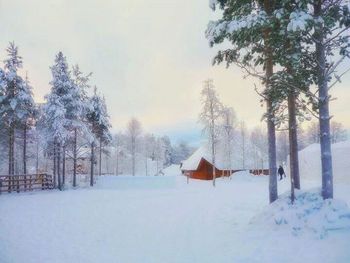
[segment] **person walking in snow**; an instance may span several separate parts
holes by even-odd
[[[285,178],[286,176],[286,175],[282,166],[280,165],[278,169],[278,173],[280,176],[280,180],[284,179],[283,178],[282,176],[284,175]]]

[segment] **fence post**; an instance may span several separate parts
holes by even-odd
[[[41,177],[42,190],[45,190],[45,186],[44,179],[44,177],[45,179],[44,174],[40,174],[39,177],[40,178]]]
[[[20,176],[16,176],[17,178],[17,193],[20,193],[20,185],[19,184],[20,180]]]

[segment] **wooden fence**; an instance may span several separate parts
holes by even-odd
[[[44,174],[38,174],[16,175],[0,175],[0,193],[23,192],[27,191],[42,190],[53,189],[53,180],[52,175],[47,174],[43,173]]]

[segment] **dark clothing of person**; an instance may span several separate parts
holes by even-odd
[[[283,176],[286,177],[284,170],[282,166],[280,166],[278,170],[278,174],[280,175],[280,180],[281,180],[284,178],[281,176],[285,175]]]

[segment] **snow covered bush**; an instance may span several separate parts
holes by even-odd
[[[323,200],[320,189],[313,189],[310,191],[296,191],[296,199],[293,205],[291,202],[290,193],[288,192],[280,196],[280,198],[268,206],[262,213],[255,217],[251,220],[251,225],[268,227],[277,230],[282,230],[289,231],[296,236],[310,233],[321,239],[325,238],[330,231],[335,230],[339,230],[350,229],[350,210],[346,202],[334,199],[329,199]]]

